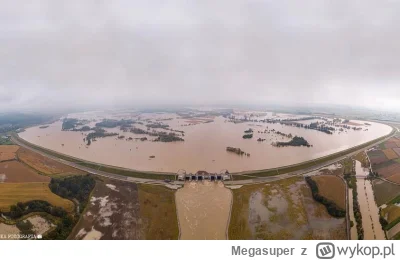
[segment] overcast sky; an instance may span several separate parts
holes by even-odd
[[[400,110],[400,1],[359,1],[339,0],[331,1],[315,0],[311,1],[259,0],[210,0],[184,1],[166,0],[118,1],[94,0],[76,1],[38,0],[32,1],[0,0],[0,110],[4,111],[11,108],[55,110],[74,107],[151,105],[156,104],[222,104],[231,103],[268,104],[273,103],[296,104],[341,104]]]

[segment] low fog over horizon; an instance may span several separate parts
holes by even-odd
[[[400,112],[399,92],[400,74],[400,16],[400,3],[393,1],[326,1],[316,0],[306,1],[232,0],[212,1],[208,0],[196,1],[59,1],[55,0],[21,1],[0,0],[0,108],[2,112],[13,111],[54,111],[143,106],[178,105],[266,105],[303,106],[342,105]]]

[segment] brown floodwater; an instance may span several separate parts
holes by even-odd
[[[364,231],[364,240],[384,240],[385,238],[384,232],[379,221],[379,210],[374,197],[372,185],[370,180],[365,179],[357,179],[357,186],[358,200],[362,217],[362,223]],[[367,170],[362,167],[360,162],[356,160],[356,174],[359,176],[364,175]]]
[[[210,240],[222,240],[227,239],[227,228],[230,214],[232,199],[232,194],[230,190],[224,187],[223,183],[217,182],[203,181],[205,182],[189,182],[185,183],[184,187],[180,189],[176,192],[176,205],[181,235],[180,234],[180,239],[187,240],[201,240],[205,239]]]
[[[351,226],[350,234],[351,234],[350,238],[353,240],[358,240],[358,236],[356,222],[354,214],[353,205],[353,193],[352,189],[349,188],[348,191],[349,210],[350,221],[351,220],[354,224],[352,228]]]
[[[211,172],[218,172],[224,169],[234,172],[271,168],[293,164],[331,154],[366,142],[387,134],[392,130],[389,126],[377,123],[370,123],[372,126],[362,126],[366,131],[360,131],[348,130],[342,133],[336,132],[330,135],[318,131],[277,124],[273,124],[254,122],[238,123],[228,122],[226,118],[220,117],[211,117],[191,120],[179,118],[176,114],[164,114],[104,113],[99,112],[75,114],[68,117],[94,120],[87,125],[92,126],[103,118],[147,119],[155,121],[163,118],[168,120],[162,122],[170,125],[172,129],[185,131],[184,142],[174,142],[166,143],[136,140],[130,141],[113,137],[99,138],[88,147],[83,140],[87,133],[67,131],[61,131],[62,121],[57,121],[46,128],[32,127],[21,133],[20,137],[35,144],[62,153],[95,162],[129,168],[146,171],[176,172],[180,169],[184,169],[188,172],[203,170]],[[257,133],[266,129],[280,131],[287,134],[297,135],[305,138],[313,147],[275,147],[270,144],[276,141],[288,141],[288,139],[273,133]],[[251,156],[241,156],[226,151],[227,146],[240,148]],[[110,132],[117,132],[127,137],[138,138],[146,135],[137,135],[129,132],[123,133],[117,128],[105,129]],[[254,137],[250,139],[242,139],[244,131],[251,127],[254,131]],[[267,140],[263,142],[256,142],[259,137]],[[278,115],[274,117],[288,118],[288,115]],[[215,120],[210,123],[201,123],[207,120]],[[142,124],[134,127],[145,128]],[[269,118],[265,116],[258,119]]]

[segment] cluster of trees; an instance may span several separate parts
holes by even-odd
[[[0,145],[11,145],[13,144],[9,137],[6,137],[4,138],[0,136]]]
[[[52,179],[49,185],[51,191],[60,196],[74,201],[78,201],[80,206],[80,212],[76,214],[66,214],[58,221],[55,229],[46,235],[45,239],[66,239],[72,231],[85,207],[89,200],[90,194],[95,186],[95,180],[90,174],[82,176],[76,176],[68,177],[60,179]]]
[[[137,128],[135,127],[133,128],[129,131],[135,134],[148,134],[148,132],[140,128]]]
[[[76,128],[72,129],[72,131],[76,131],[83,132],[94,130],[94,128],[90,128],[89,126],[84,126],[80,128]]]
[[[299,121],[316,120],[322,120],[327,121],[327,119],[323,117],[315,116],[306,116],[308,117],[297,118],[285,119],[281,120],[286,122],[293,121]]]
[[[147,128],[157,128],[168,129],[169,127],[169,125],[167,124],[163,124],[158,122],[156,123],[151,123],[146,125]]]
[[[35,200],[24,203],[17,203],[16,205],[12,205],[9,212],[0,212],[1,214],[15,220],[23,216],[32,212],[44,212],[49,214],[55,217],[59,218],[56,222],[56,227],[42,238],[46,239],[61,240],[67,239],[73,228],[79,219],[79,216],[72,215],[67,213],[63,208],[52,206],[49,202],[39,200]],[[18,221],[16,226],[24,233],[32,233],[32,225],[26,222]]]
[[[362,224],[362,217],[358,200],[358,194],[357,190],[356,183],[355,181],[352,181],[353,185],[352,191],[353,195],[353,208],[354,216],[356,220],[356,225],[358,237],[359,240],[363,240],[364,238],[364,232]],[[354,178],[355,180],[355,177],[351,177]]]
[[[238,154],[239,155],[251,156],[250,155],[250,154],[243,151],[240,148],[228,147],[227,146],[226,151]]]
[[[81,212],[86,205],[89,198],[89,196],[95,185],[95,181],[93,177],[89,175],[83,175],[75,176],[64,178],[52,178],[49,186],[52,192],[64,198],[71,200],[75,200],[79,202]]]
[[[67,213],[63,208],[59,207],[52,206],[51,204],[46,201],[36,200],[31,200],[33,201],[26,202],[24,203],[20,202],[15,205],[12,205],[9,212],[1,212],[0,210],[0,213],[12,219],[17,219],[23,216],[32,212],[43,212],[47,213],[56,217],[62,217],[66,215]]]
[[[169,142],[184,141],[184,139],[178,136],[173,133],[168,133],[170,134],[159,134],[157,138],[153,140],[156,142]]]
[[[243,139],[251,139],[253,136],[253,134],[245,134],[244,136],[243,134]]]
[[[321,124],[316,123],[312,123],[309,125],[305,125],[304,128],[309,129],[311,129],[326,133],[327,134],[334,134],[332,133],[336,130],[334,129],[336,128],[328,126]]]
[[[250,127],[249,129],[244,131],[244,133],[249,134],[249,133],[253,133],[253,131]]]
[[[144,129],[137,128],[133,128],[129,131],[135,134],[145,134],[150,136],[154,136],[157,137],[153,140],[156,142],[167,142],[184,141],[184,139],[178,136],[173,132],[168,133],[164,131],[151,131],[153,132],[142,130]],[[148,139],[145,137],[140,139],[140,140],[144,141]]]
[[[16,224],[17,228],[21,231],[21,233],[26,235],[29,234],[35,234],[32,229],[33,229],[33,227],[32,223],[28,220],[19,220],[21,221],[17,221]]]
[[[52,179],[49,185],[51,191],[60,196],[79,203],[81,205],[79,214],[69,213],[62,208],[53,206],[48,201],[35,200],[23,203],[21,202],[11,206],[9,212],[0,212],[3,215],[11,219],[16,220],[27,214],[34,212],[38,213],[43,212],[47,213],[57,218],[54,223],[56,227],[42,238],[46,239],[52,239],[56,240],[67,239],[73,228],[79,219],[80,215],[87,203],[91,192],[95,185],[95,179],[90,175],[86,175],[84,176],[76,176],[59,179]],[[24,233],[32,233],[32,225],[28,222],[17,221],[17,227]]]
[[[64,120],[63,119],[62,130],[66,131],[68,130],[72,130],[76,128],[76,126],[81,124],[79,120],[74,118],[66,118]]]
[[[289,138],[292,138],[293,137],[291,133],[290,134],[286,134],[282,132],[278,131],[275,132],[275,133],[282,136]],[[274,132],[274,129],[273,130]]]
[[[340,218],[345,217],[346,213],[347,212],[338,206],[332,201],[327,199],[319,194],[319,192],[318,187],[316,183],[311,177],[308,176],[304,178],[309,186],[310,186],[312,193],[313,198],[320,203],[324,205],[327,209],[328,213],[334,217]]]
[[[291,138],[293,139],[287,142],[276,142],[272,143],[272,145],[277,147],[294,146],[302,146],[311,147],[307,140],[306,140],[302,137],[295,136],[295,137]]]
[[[362,216],[360,210],[360,206],[358,200],[358,195],[357,188],[356,179],[353,175],[354,175],[353,169],[351,172],[347,173],[344,174],[344,177],[347,183],[348,187],[352,189],[353,199],[353,208],[354,216],[356,220],[356,225],[358,237],[359,240],[362,240],[364,237],[364,231],[362,225]]]
[[[94,132],[90,133],[86,136],[87,145],[90,145],[92,140],[93,139],[106,137],[119,135],[117,134],[119,133],[112,133],[106,132],[104,129],[97,127],[95,129],[94,127]]]
[[[135,121],[129,119],[127,120],[123,119],[119,120],[111,119],[104,119],[103,121],[96,123],[96,127],[101,127],[110,128],[119,127],[117,126],[124,128],[124,127],[128,127],[132,126],[133,123],[135,123]]]

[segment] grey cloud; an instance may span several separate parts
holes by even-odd
[[[35,110],[95,106],[177,104],[255,103],[259,104],[278,103],[342,104],[391,109],[399,109],[400,53],[400,16],[400,4],[395,1],[285,1],[252,0],[190,1],[60,1],[55,0],[27,1],[0,1],[0,92],[1,100],[0,109],[18,108]]]

